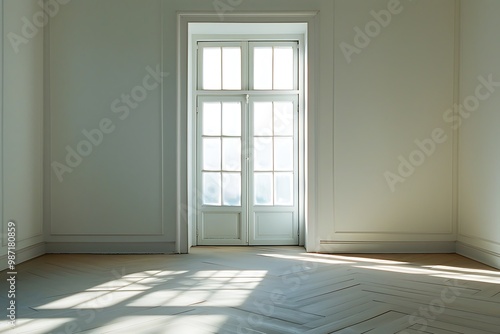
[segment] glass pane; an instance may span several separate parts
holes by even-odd
[[[255,47],[254,50],[254,89],[272,89],[273,55],[273,51],[272,47]]]
[[[206,170],[217,171],[221,170],[221,138],[203,138],[203,169]]]
[[[222,49],[223,57],[223,89],[232,90],[241,90],[241,51],[239,47],[225,47]]]
[[[255,137],[254,140],[254,171],[273,171],[273,144],[272,137]]]
[[[282,135],[291,136],[293,135],[294,126],[293,107],[293,102],[274,102],[274,134],[278,136]]]
[[[293,173],[275,173],[275,205],[286,205],[290,206],[293,205]]]
[[[254,135],[259,136],[263,135],[266,136],[273,134],[272,130],[273,126],[272,127],[273,119],[272,102],[254,102]]]
[[[223,173],[223,205],[228,206],[241,206],[241,175],[238,173]]]
[[[254,205],[273,205],[273,173],[254,173]]]
[[[210,90],[221,90],[221,47],[209,47],[203,49],[203,89]]]
[[[222,121],[223,127],[223,135],[228,136],[241,136],[241,102],[229,102],[227,103],[223,103],[223,117]]]
[[[220,173],[203,173],[203,205],[221,205],[221,177]]]
[[[223,170],[228,171],[241,171],[241,140],[238,138],[223,138],[223,158],[222,165]]]
[[[293,163],[293,137],[275,137],[274,140],[274,164],[275,170],[280,171],[293,171],[294,168]]]
[[[274,89],[290,89],[290,90],[294,88],[293,75],[294,77],[294,56],[292,47],[274,47]]]
[[[219,102],[213,103],[208,103],[204,102],[203,105],[203,135],[210,136],[221,136],[221,106]]]

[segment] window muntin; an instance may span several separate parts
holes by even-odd
[[[294,191],[296,187],[298,151],[297,117],[295,113],[298,109],[298,42],[284,42],[261,41],[257,42],[198,42],[198,74],[197,79],[198,93],[198,110],[202,117],[199,163],[201,167],[201,204],[205,206],[242,206],[243,192],[248,191],[250,203],[255,206],[294,206],[296,195]],[[228,94],[239,94],[243,94],[242,101],[236,102]],[[265,93],[266,99],[248,102],[249,98],[261,96]],[[282,93],[290,94],[287,99]],[[204,94],[211,99],[203,98]],[[246,160],[252,164],[247,166]]]

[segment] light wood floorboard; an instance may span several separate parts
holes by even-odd
[[[16,286],[17,326],[9,327],[4,315],[0,323],[0,332],[12,334],[63,333],[141,333],[156,334],[165,333],[186,334],[208,333],[275,334],[291,333],[384,334],[396,333],[473,334],[500,334],[500,271],[455,254],[355,254],[345,255],[309,254],[299,247],[194,247],[190,255],[46,255],[18,265]],[[0,283],[0,301],[4,311],[7,303],[6,271]]]

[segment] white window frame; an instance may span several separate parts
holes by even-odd
[[[260,36],[276,40],[276,34],[269,35],[269,31],[286,32],[289,28],[301,36],[305,50],[301,55],[304,59],[303,63],[305,67],[302,72],[305,92],[301,115],[299,134],[300,138],[300,158],[303,165],[299,183],[303,192],[300,204],[301,221],[300,232],[300,244],[306,246],[307,251],[318,251],[320,242],[316,238],[316,228],[315,219],[317,209],[315,191],[316,187],[315,144],[314,138],[315,128],[315,108],[319,94],[314,92],[318,85],[316,78],[318,73],[318,55],[316,51],[318,38],[318,12],[283,12],[281,13],[231,13],[226,15],[225,19],[232,24],[258,25]],[[193,210],[193,180],[195,176],[189,174],[194,170],[193,165],[195,150],[193,150],[193,115],[188,111],[193,110],[194,102],[190,93],[197,64],[193,62],[192,52],[195,41],[194,34],[199,41],[214,35],[198,35],[202,31],[206,31],[207,27],[212,31],[219,32],[218,39],[224,38],[236,40],[244,39],[244,34],[236,35],[243,29],[238,29],[236,34],[225,34],[227,27],[219,27],[220,19],[216,14],[185,12],[178,14],[178,84],[179,90],[177,96],[178,100],[177,187],[177,216],[176,249],[178,253],[188,253],[196,237],[193,230],[193,223],[196,214]],[[248,30],[255,36],[255,25]],[[204,24],[204,30],[198,29]]]
[[[199,100],[211,97],[240,96],[246,96],[254,100],[284,100],[289,100],[290,95],[298,100],[294,103],[298,109],[298,115],[294,130],[294,157],[294,171],[295,175],[293,183],[294,199],[292,207],[298,215],[298,226],[294,237],[300,246],[301,230],[303,234],[303,214],[299,208],[304,196],[303,186],[300,185],[304,166],[303,153],[299,148],[303,139],[299,134],[298,128],[303,124],[304,96],[303,58],[304,50],[304,41],[302,35],[276,34],[271,38],[257,34],[241,35],[236,35],[229,38],[215,34],[207,36],[193,36],[193,55],[197,55],[196,68],[193,72],[192,86],[194,110],[198,114],[199,106]],[[293,48],[293,62],[294,68],[292,89],[275,89],[273,76],[273,87],[269,89],[255,89],[252,69],[254,48],[263,47],[279,47],[286,46]],[[241,71],[241,90],[224,89],[221,71],[221,89],[203,89],[203,49],[211,47],[230,47],[233,46],[241,47],[242,66]],[[253,219],[249,219],[257,207],[253,203],[253,192],[247,190],[253,190],[253,169],[247,164],[243,165],[242,179],[242,191],[246,191],[242,198],[247,198],[247,202],[241,206],[246,208],[243,212],[243,227],[246,240],[236,241],[237,243],[248,244],[257,242],[248,231],[253,229]],[[202,216],[201,212],[212,210],[201,204],[199,198],[195,198],[196,220],[193,224],[194,233],[192,243],[198,246],[199,238],[203,233],[201,224]],[[198,197],[201,193],[201,170],[198,163],[194,163],[195,182],[194,188]],[[195,128],[193,142],[200,146],[200,135]],[[200,159],[200,150],[195,145],[196,159]],[[261,208],[260,211],[272,210],[277,207],[273,206],[270,208]],[[225,244],[226,240],[220,240],[220,244]],[[246,109],[248,114],[249,105],[247,101]],[[251,126],[251,122],[245,126]]]

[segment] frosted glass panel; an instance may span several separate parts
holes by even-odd
[[[228,206],[241,206],[241,175],[238,173],[223,173],[223,205]]]
[[[221,77],[222,79],[221,70],[221,47],[209,47],[203,49],[203,89],[210,90],[221,90]]]
[[[208,103],[204,102],[203,105],[203,135],[210,136],[221,136],[221,106],[219,102],[213,103]]]
[[[224,47],[222,50],[223,56],[223,60],[222,64],[223,68],[223,89],[228,90],[241,90],[241,49],[238,47]]]
[[[273,142],[272,137],[254,137],[254,171],[273,171]]]
[[[203,204],[208,205],[221,205],[221,177],[220,173],[203,173]]]
[[[293,173],[275,173],[274,177],[275,187],[275,205],[293,205]]]
[[[227,103],[223,103],[223,116],[222,120],[223,130],[223,135],[228,136],[241,136],[241,102],[229,102]]]
[[[273,84],[273,80],[272,76],[273,72],[273,51],[272,47],[255,47],[254,50],[254,89],[272,89]]]
[[[293,75],[294,77],[294,62],[293,60],[294,56],[292,47],[274,47],[274,89],[294,89]]]
[[[274,166],[275,170],[280,171],[293,171],[294,166],[293,165],[293,138],[289,137],[280,138],[278,137],[274,139]]]
[[[221,169],[221,138],[203,138],[203,170],[218,171]]]
[[[241,140],[238,138],[223,138],[223,150],[222,169],[226,171],[241,171]]]
[[[294,127],[293,102],[274,102],[274,134],[277,136],[282,136],[284,135],[289,136],[293,136]]]
[[[254,102],[254,135],[259,136],[263,135],[265,136],[272,135],[273,123],[273,109],[272,102]]]
[[[273,173],[254,173],[254,205],[273,205]]]

